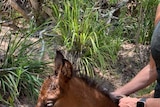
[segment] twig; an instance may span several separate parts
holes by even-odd
[[[29,0],[31,4],[34,9],[34,10],[38,12],[39,6],[40,8],[38,1],[36,0]]]
[[[139,22],[143,22],[143,18],[144,18],[142,14],[142,6],[141,4],[140,10],[140,14],[138,18],[138,23],[139,21],[138,26],[138,30],[136,34],[136,39],[135,37],[136,41],[136,49],[138,46],[139,40],[141,29],[141,23]]]
[[[117,8],[120,8],[127,4],[129,1],[130,0],[123,0],[122,2],[118,3]]]
[[[10,71],[18,69],[18,67],[13,67],[9,68],[6,68],[0,69],[0,72],[6,71]],[[24,69],[28,68],[28,66],[25,66]]]
[[[22,14],[23,17],[27,20],[29,20],[29,18],[26,12],[17,4],[15,0],[10,0],[10,3],[11,7],[12,7],[16,10],[21,14]]]
[[[108,18],[107,24],[110,24],[112,19],[118,19],[118,17],[115,17],[114,14],[117,10],[118,12],[118,10],[129,2],[129,0],[124,0],[120,2],[115,6],[114,5],[114,9],[113,7],[110,11],[109,8],[106,14],[102,14],[101,12],[101,15],[103,18],[106,17]],[[95,7],[93,10],[101,9],[101,7]],[[111,5],[111,7],[112,7],[112,6]],[[103,8],[103,10],[104,10],[104,9]]]
[[[42,41],[42,45],[41,52],[39,60],[41,60],[43,58],[44,54],[45,44],[45,42],[43,38],[44,31],[45,33],[47,29],[45,29],[39,32],[40,37],[39,35],[39,37]]]

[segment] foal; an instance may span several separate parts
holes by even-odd
[[[96,86],[94,87],[92,87],[86,82],[81,78],[73,75],[73,69],[71,64],[68,60],[64,59],[64,57],[58,50],[56,55],[55,62],[55,71],[57,75],[48,77],[49,78],[45,79],[43,84],[42,85],[39,96],[38,101],[36,107],[118,107],[118,105],[114,103],[109,94],[104,93],[96,88]]]

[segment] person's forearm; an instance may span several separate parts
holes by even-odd
[[[156,71],[153,70],[155,69],[152,70],[149,64],[143,68],[135,77],[136,78],[134,78],[128,83],[122,87],[114,91],[116,92],[113,93],[125,95],[130,95],[132,93],[136,92],[138,90],[143,88],[147,86],[151,83],[156,80],[157,76]]]
[[[146,107],[160,107],[160,98],[148,98],[146,101]]]
[[[155,26],[156,26],[160,19],[160,4],[159,4],[156,11],[155,22],[154,21]]]

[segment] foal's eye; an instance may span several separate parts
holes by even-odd
[[[56,77],[58,75],[58,71],[56,70],[54,72]]]
[[[55,85],[51,85],[51,90],[55,90],[56,88],[56,86]]]

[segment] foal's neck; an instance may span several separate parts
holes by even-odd
[[[90,86],[82,80],[78,78],[74,77],[69,81],[69,85],[68,88],[66,92],[67,92],[68,95],[72,97],[71,100],[73,97],[73,100],[77,100],[77,102],[79,102],[81,104],[89,104],[87,105],[81,105],[81,107],[117,107],[115,103],[113,102],[109,96],[109,95],[107,96],[102,93],[98,90],[97,89]],[[73,95],[70,95],[71,94]]]

